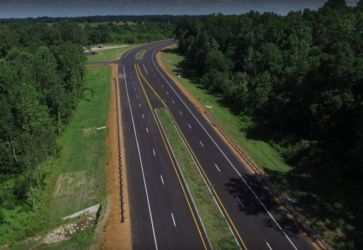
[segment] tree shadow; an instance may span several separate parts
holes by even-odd
[[[253,215],[262,218],[263,224],[266,227],[271,228],[281,233],[281,231],[278,225],[280,225],[283,229],[290,237],[295,238],[302,232],[293,220],[286,216],[285,216],[278,203],[274,199],[274,198],[268,191],[269,185],[261,179],[253,175],[243,175],[244,180],[240,178],[231,178],[225,185],[228,191],[236,198],[240,200],[239,210],[247,215]],[[271,213],[276,222],[270,217]]]
[[[358,188],[351,187],[352,183],[339,183],[337,174],[332,171],[315,166],[315,170],[311,165],[310,169],[306,171],[300,168],[293,168],[287,173],[265,170],[269,176],[270,180],[281,188],[285,192],[292,195],[296,203],[292,204],[298,212],[302,213],[309,222],[318,233],[324,230],[330,240],[341,249],[363,249],[363,233],[361,227],[363,221],[362,212],[363,203],[362,190]]]
[[[194,83],[195,83],[199,81],[200,72],[198,72],[194,69],[192,65],[187,62],[187,60],[183,60],[176,64],[176,67],[174,71],[172,72],[174,73],[183,77],[184,78],[192,80],[190,81]],[[174,55],[183,56],[178,50],[177,48],[168,48],[161,51],[164,53]],[[199,84],[195,84],[199,87],[201,87],[201,85]]]

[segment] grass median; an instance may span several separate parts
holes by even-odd
[[[162,108],[156,110],[156,113],[159,120],[170,144],[179,166],[191,193],[204,225],[209,239],[214,249],[239,249],[234,237],[230,230],[226,221],[215,202],[213,197],[209,190],[190,153],[182,138],[174,124],[167,110]]]
[[[136,54],[135,57],[137,60],[142,60],[146,52],[146,50],[144,49],[139,50]]]

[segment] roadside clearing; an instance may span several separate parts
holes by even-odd
[[[200,216],[213,249],[238,249],[240,248],[229,228],[228,224],[220,210],[211,192],[208,187],[208,185],[204,180],[198,168],[174,124],[167,110],[163,108],[155,110],[156,115],[166,136],[167,140],[176,160],[177,164],[190,191],[192,197]]]
[[[135,44],[131,45],[113,46],[109,48],[102,48],[102,50],[98,50],[96,54],[87,56],[87,61],[88,63],[93,62],[99,62],[116,60],[120,59],[120,58],[124,52],[137,46],[138,46],[138,44]]]

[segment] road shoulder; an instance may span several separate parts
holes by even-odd
[[[105,213],[105,218],[106,222],[99,237],[101,238],[101,249],[132,249],[131,232],[131,227],[128,195],[126,165],[123,143],[122,124],[120,120],[121,114],[120,115],[121,110],[119,106],[118,66],[114,63],[112,66],[112,83],[109,106],[107,125],[109,129],[107,138],[108,152],[109,150],[108,161],[106,166],[107,180],[107,186],[109,193],[108,202],[108,206]],[[122,208],[124,212],[124,219],[122,223],[121,212]],[[121,189],[123,193],[123,204],[121,204]]]

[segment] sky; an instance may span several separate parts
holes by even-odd
[[[323,5],[326,0],[0,0],[0,18],[7,18],[12,17],[16,18],[29,17],[50,16],[54,17],[65,16],[113,15],[155,15],[159,14],[182,15],[192,15],[216,13],[231,14],[239,14],[253,10],[262,12],[267,11],[271,11],[283,15],[292,10],[301,10],[305,8],[316,9]],[[346,0],[348,5],[355,5],[358,0]]]

